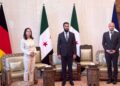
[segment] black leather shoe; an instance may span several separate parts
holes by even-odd
[[[117,79],[114,79],[113,82],[113,84],[117,84]]]
[[[117,85],[117,81],[113,81],[114,86],[116,83]]]
[[[70,85],[73,86],[74,86],[74,85],[73,81],[70,81]]]
[[[110,79],[107,81],[107,85],[108,84],[112,83],[112,79]]]
[[[66,82],[62,82],[62,86],[65,86]]]

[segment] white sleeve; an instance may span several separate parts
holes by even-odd
[[[20,47],[23,53],[29,55],[30,55],[30,52],[25,49],[25,43],[23,39],[22,38]]]

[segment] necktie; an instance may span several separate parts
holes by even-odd
[[[66,41],[68,41],[68,36],[66,31]]]
[[[113,31],[110,31],[111,35],[113,34]]]
[[[113,31],[110,31],[110,39],[112,39]]]

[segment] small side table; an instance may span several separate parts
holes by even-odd
[[[51,67],[46,67],[43,72],[43,86],[55,86],[54,76],[55,74],[55,70]]]
[[[87,82],[88,86],[99,86],[99,70],[97,66],[98,65],[89,65],[87,69]]]
[[[2,86],[2,73],[0,73],[0,86]]]

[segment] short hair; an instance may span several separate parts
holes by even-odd
[[[33,39],[32,32],[31,28],[27,27],[28,28],[25,28],[23,36],[24,39],[27,40],[27,36],[26,33],[28,29],[29,29],[31,33],[30,38]]]
[[[65,24],[69,24],[69,22],[64,22],[63,25],[64,27]]]
[[[113,24],[115,27],[115,23],[113,21],[108,24]]]

